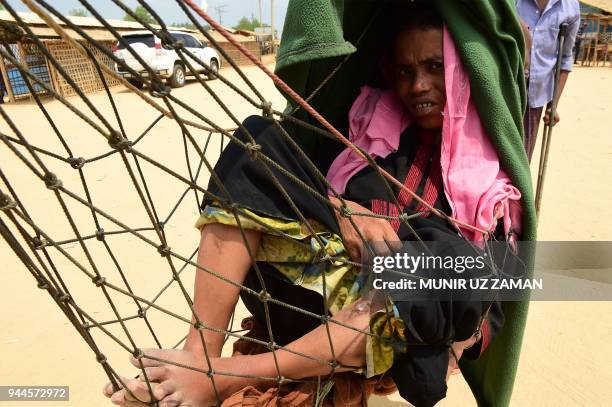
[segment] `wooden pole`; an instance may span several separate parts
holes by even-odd
[[[609,49],[610,45],[610,41],[611,40],[607,39],[606,44],[602,50],[603,56],[602,54],[602,59],[603,65],[605,68],[607,62]],[[610,21],[609,17],[605,18],[602,18],[602,31],[603,33],[607,33],[609,22]]]
[[[63,92],[61,86],[60,86],[57,78],[58,74],[54,67],[45,56],[45,61],[49,75],[50,80],[52,88],[59,94],[63,96]],[[53,51],[48,46],[56,41],[44,41],[44,43],[50,53],[53,54]]]
[[[594,50],[591,63],[592,63],[592,66],[598,66],[597,54],[597,50],[599,42],[600,30],[600,18],[599,14],[596,18],[596,26],[595,37]]]
[[[8,74],[8,70],[7,70],[5,65],[4,58],[0,56],[0,68],[4,84],[4,88],[5,88],[8,94],[9,100],[11,102],[15,102],[15,98],[12,89],[9,79]]]
[[[27,56],[26,51],[21,42],[18,42],[17,45],[19,56],[18,60],[23,63],[23,64],[27,69],[29,72],[30,68],[30,67],[27,61]],[[32,100],[32,94],[30,94],[29,89],[27,94],[30,100]],[[28,80],[20,71],[20,75],[22,75],[24,81]]]

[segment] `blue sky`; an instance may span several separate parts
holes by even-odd
[[[219,17],[214,6],[225,5],[225,12],[222,16],[222,23],[226,26],[234,26],[242,16],[250,17],[252,13],[257,18],[259,18],[259,0],[205,0],[208,4],[208,13],[218,21]],[[171,23],[175,22],[180,23],[188,20],[177,4],[175,0],[146,0],[156,10],[165,21]],[[88,0],[105,18],[122,19],[125,13],[109,0]],[[279,32],[282,30],[287,6],[289,0],[275,0],[275,25]],[[52,6],[65,13],[74,8],[84,8],[78,0],[45,0]],[[266,24],[270,22],[270,0],[262,0],[263,20]],[[9,0],[8,2],[19,11],[28,11],[27,7],[18,0]],[[133,8],[138,4],[136,0],[122,0],[125,4]],[[202,4],[203,0],[196,0],[197,3]]]

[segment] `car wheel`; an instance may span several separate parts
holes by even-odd
[[[132,85],[138,89],[142,89],[144,87],[144,83],[140,80],[136,79],[129,79],[128,82]]]
[[[174,65],[173,73],[169,81],[171,86],[175,88],[184,86],[186,81],[186,76],[185,69],[182,65],[178,63]]]
[[[210,70],[208,74],[208,78],[211,80],[217,78],[217,75],[219,68],[218,62],[214,59],[212,59],[209,65],[209,68]]]

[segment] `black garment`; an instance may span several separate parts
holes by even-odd
[[[299,217],[274,183],[265,165],[260,161],[253,159],[259,152],[248,153],[245,149],[234,142],[230,142],[223,152],[214,169],[229,195],[225,196],[212,177],[209,182],[208,191],[226,200],[229,204],[233,203],[264,216],[296,221]],[[298,159],[294,150],[286,143],[273,122],[258,116],[251,116],[242,123],[261,147],[261,152],[287,171],[323,195],[327,195],[325,186],[320,178],[304,163]],[[272,165],[269,170],[287,192],[306,219],[315,219],[332,232],[339,234],[339,226],[331,209],[321,201],[314,198],[310,193],[306,193],[290,178]],[[233,134],[245,144],[251,141],[240,129]],[[212,201],[205,198],[201,206],[203,207]]]
[[[490,304],[481,302],[399,302],[395,303],[407,327],[408,352],[397,357],[391,372],[402,397],[418,406],[432,406],[446,395],[446,377],[450,342],[466,340],[473,335]],[[339,226],[332,208],[313,196],[276,168],[266,169],[260,160],[253,159],[258,153],[249,153],[232,141],[224,151],[214,168],[230,197],[225,196],[211,178],[208,190],[226,200],[265,216],[291,220],[300,219],[285,198],[271,180],[268,171],[275,175],[304,217],[318,221],[331,231],[339,235]],[[300,160],[294,150],[285,141],[272,122],[259,117],[250,117],[243,123],[261,147],[261,152],[322,195],[327,196],[326,186],[308,165]],[[267,290],[273,297],[319,315],[324,312],[322,296],[293,284],[267,263],[258,263],[263,274]],[[283,346],[319,326],[321,320],[268,302],[274,341]],[[352,178],[346,187],[345,198],[370,209],[373,200],[393,201],[373,167],[367,166]],[[398,151],[383,159],[377,159],[377,164],[399,180],[404,179],[422,141],[412,128],[402,134]],[[450,241],[464,247],[466,243],[446,220],[434,216],[416,218],[409,223],[423,241]],[[244,292],[240,295],[249,311],[261,322],[266,322],[265,310],[260,299]],[[504,318],[497,303],[488,314],[497,322],[491,324],[492,329],[497,329]],[[258,279],[252,269],[246,278],[245,285],[257,291],[262,290]],[[402,241],[416,240],[409,228],[402,224],[397,232]],[[433,206],[448,213],[449,207],[442,192]],[[430,161],[417,191],[422,192],[427,177],[434,167]],[[239,129],[234,135],[244,142],[250,142]],[[411,215],[417,204],[413,203],[403,210]],[[204,199],[202,206],[212,203],[210,199]],[[393,186],[393,194],[400,192]]]

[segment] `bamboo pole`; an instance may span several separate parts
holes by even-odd
[[[15,97],[12,90],[8,75],[8,70],[7,70],[5,65],[4,58],[0,56],[0,68],[4,84],[4,88],[5,88],[8,94],[9,100],[11,102],[15,102]]]

